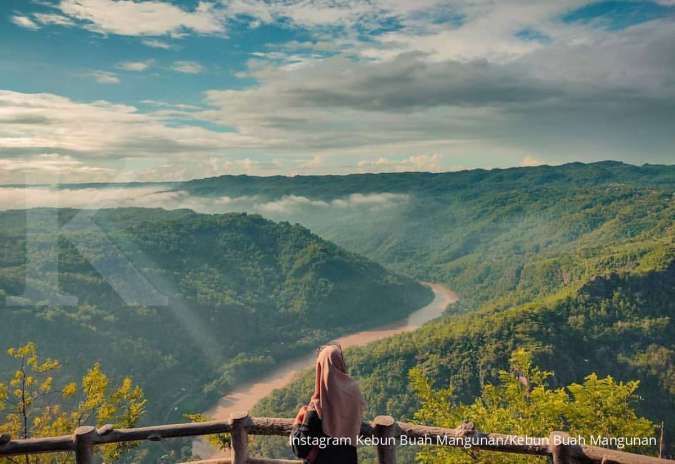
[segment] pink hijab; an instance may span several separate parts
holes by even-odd
[[[360,431],[363,412],[366,405],[356,381],[348,375],[341,348],[335,345],[331,345],[322,349],[317,358],[315,388],[310,404],[317,412],[322,421],[323,432],[330,437],[343,438],[350,438],[352,445],[356,446],[356,439]]]

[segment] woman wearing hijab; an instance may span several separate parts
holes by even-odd
[[[357,464],[356,440],[360,430],[365,403],[357,383],[348,375],[341,348],[336,345],[330,345],[321,349],[316,362],[316,372],[314,393],[309,404],[301,409],[295,421],[302,424],[310,436],[326,439],[327,446],[323,448],[315,447],[305,461],[314,464]]]

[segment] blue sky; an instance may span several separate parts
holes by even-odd
[[[672,163],[675,138],[675,1],[640,2],[429,0],[200,0],[180,1],[141,0],[4,0],[0,8],[0,183],[186,179],[231,173],[260,175],[456,169],[615,159],[636,163]]]

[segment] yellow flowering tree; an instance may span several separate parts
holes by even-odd
[[[546,437],[553,431],[566,431],[575,437],[580,436],[590,441],[590,436],[615,437],[655,437],[655,425],[646,418],[639,417],[634,408],[638,398],[636,393],[639,385],[638,381],[618,382],[611,377],[600,378],[595,374],[588,375],[583,383],[557,388],[550,388],[547,381],[554,373],[542,370],[533,364],[531,354],[521,348],[512,354],[509,371],[500,371],[498,383],[484,385],[480,396],[472,404],[461,404],[457,402],[452,388],[434,389],[430,381],[418,367],[409,372],[412,387],[422,404],[414,418],[423,423],[452,428],[463,422],[473,422],[477,430],[535,437]],[[546,461],[538,457],[442,447],[426,447],[418,453],[417,460],[421,463],[464,463],[521,464]],[[643,453],[649,450],[639,449]]]
[[[55,359],[41,358],[35,343],[29,342],[22,346],[8,349],[8,355],[16,361],[18,367],[7,382],[0,381],[0,433],[7,434],[14,438],[27,438],[69,434],[80,425],[100,426],[109,423],[116,427],[133,427],[145,411],[146,401],[141,388],[133,383],[132,378],[126,377],[118,385],[113,385],[98,363],[89,368],[80,381],[57,385],[56,380],[61,364]],[[25,455],[19,459],[15,457],[0,458],[0,464],[12,463],[37,464],[74,462],[71,454]],[[131,445],[125,444],[116,444],[103,446],[99,450],[106,463],[118,460]]]

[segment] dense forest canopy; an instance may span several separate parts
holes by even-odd
[[[101,191],[128,188],[125,199],[137,192],[136,203],[174,208],[180,205],[207,212],[240,211],[256,212],[274,220],[299,222],[324,238],[413,278],[446,283],[461,294],[465,306],[471,308],[517,288],[521,290],[522,301],[536,296],[542,282],[557,274],[556,289],[563,277],[554,264],[538,258],[551,257],[554,261],[562,253],[569,257],[577,247],[584,246],[590,252],[637,235],[660,234],[672,221],[672,211],[665,208],[673,201],[675,166],[655,165],[636,166],[614,161],[591,163],[570,163],[565,165],[436,173],[424,172],[283,177],[225,176],[176,183],[86,184],[60,186],[70,196],[97,187]],[[563,280],[573,279],[578,269],[569,269]],[[531,267],[535,259],[542,268]]]
[[[55,210],[12,211],[0,215],[2,239],[0,292],[39,301],[49,294],[51,262],[59,261],[59,288],[78,297],[78,306],[41,305],[8,307],[12,328],[1,336],[18,345],[17,334],[39,334],[48,354],[67,358],[77,346],[82,360],[105,358],[121,374],[133,374],[144,387],[151,406],[157,397],[160,410],[175,403],[193,411],[212,392],[219,392],[286,357],[305,351],[338,332],[397,318],[430,300],[429,292],[411,279],[440,282],[459,292],[462,300],[447,315],[415,332],[398,336],[347,352],[352,372],[360,381],[369,404],[368,415],[391,414],[402,420],[418,417],[423,406],[410,381],[410,371],[428,379],[431,391],[451,388],[458,405],[469,405],[508,367],[510,354],[526,348],[536,364],[556,373],[546,380],[550,389],[582,382],[592,374],[639,382],[637,412],[657,424],[665,418],[669,436],[675,429],[667,419],[675,414],[675,346],[673,318],[675,295],[675,167],[606,162],[485,171],[286,177],[231,176],[160,185],[170,195],[188,195],[195,208],[213,211],[245,210],[286,222],[274,223],[254,214],[198,214],[191,211],[129,208],[98,211],[90,228],[66,227],[66,239],[55,240],[45,232],[26,242],[25,225],[48,223]],[[261,402],[254,413],[290,417],[309,396],[313,379],[309,373]],[[140,294],[133,281],[102,279],[92,261],[133,275],[138,269],[169,302],[168,309],[150,304],[124,304],[112,287],[132,300]],[[82,213],[75,210],[57,210],[59,223],[73,223]],[[258,444],[266,454],[280,454],[280,449],[262,440]],[[132,258],[133,269],[114,259],[117,252]],[[25,266],[27,252],[41,266]],[[137,364],[129,367],[129,353],[134,351]],[[196,344],[194,332],[207,333]],[[28,277],[31,293],[21,287]],[[64,333],[72,345],[63,347]],[[105,240],[117,244],[114,253]]]
[[[486,382],[494,381],[513,350],[525,346],[545,368],[557,373],[550,381],[558,385],[581,381],[591,373],[640,380],[641,413],[655,420],[665,419],[672,435],[673,427],[667,419],[675,413],[675,362],[673,317],[675,290],[673,225],[675,221],[673,168],[641,168],[610,164],[599,166],[567,166],[534,170],[554,180],[550,183],[538,183],[523,170],[509,170],[510,178],[527,177],[529,182],[471,191],[461,202],[449,193],[446,201],[429,202],[415,224],[420,236],[434,235],[435,239],[419,239],[404,228],[391,228],[392,243],[407,249],[397,267],[416,275],[445,282],[461,291],[463,314],[452,314],[411,334],[402,335],[348,352],[349,362],[365,390],[371,416],[385,412],[401,418],[412,418],[420,405],[410,386],[407,373],[416,366],[440,387],[451,386],[460,401],[472,401]],[[309,374],[263,401],[256,411],[262,414],[289,414],[306,399],[313,380]],[[383,251],[375,248],[368,252],[385,262],[392,258],[391,247]],[[579,170],[582,181],[558,182],[571,170]],[[584,173],[609,171],[608,175],[597,178]],[[653,177],[639,175],[645,169],[654,173]],[[420,209],[406,213],[410,219]]]
[[[151,418],[163,420],[175,410],[196,412],[238,382],[298,353],[303,353],[341,333],[388,320],[397,320],[432,299],[431,291],[411,279],[386,271],[383,267],[325,241],[298,225],[273,223],[259,216],[242,214],[204,215],[185,210],[169,211],[131,208],[94,211],[42,209],[0,212],[0,293],[3,305],[3,321],[0,332],[3,349],[35,340],[45,353],[63,360],[65,373],[80,374],[79,367],[99,360],[116,375],[131,375],[145,388]],[[8,371],[10,366],[0,365],[0,371]]]
[[[426,378],[421,367],[410,370],[410,379],[414,392],[423,405],[415,414],[416,420],[454,429],[458,424],[469,422],[479,431],[496,430],[511,435],[531,437],[549,437],[552,431],[565,431],[579,442],[607,447],[615,447],[644,454],[656,450],[656,425],[635,412],[635,407],[640,401],[638,381],[620,382],[609,376],[600,379],[596,374],[589,374],[580,382],[553,388],[547,381],[555,372],[542,370],[532,362],[531,355],[527,350],[517,349],[511,356],[508,369],[500,370],[497,382],[484,384],[480,395],[472,403],[462,404],[457,401],[452,387],[437,389],[432,388],[433,380]],[[423,464],[449,463],[502,464],[545,463],[547,458],[504,453],[429,446],[420,448],[416,462]]]
[[[576,279],[583,270],[574,267],[576,250],[583,247],[586,253],[594,253],[635,236],[650,237],[661,235],[672,224],[675,166],[633,165],[609,161],[589,164],[573,163],[564,165],[441,173],[402,173],[331,176],[264,177],[230,176],[191,181],[173,188],[190,192],[196,198],[257,198],[256,202],[243,203],[240,208],[257,208],[271,218],[299,221],[324,237],[400,272],[419,279],[446,283],[461,294],[465,306],[472,307],[517,289],[522,302],[559,286],[565,280]],[[565,277],[560,268],[560,259],[565,259]]]

